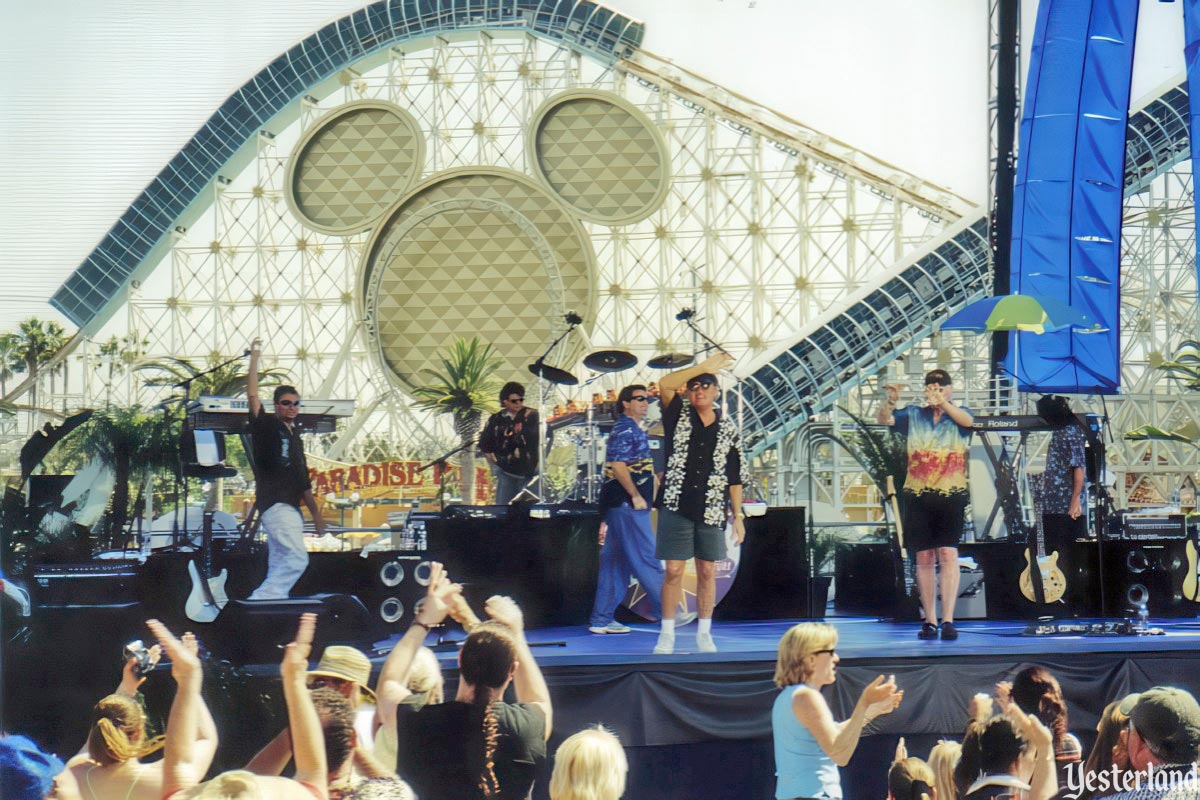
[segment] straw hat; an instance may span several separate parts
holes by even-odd
[[[348,646],[332,645],[325,648],[316,669],[308,672],[307,676],[322,676],[338,678],[356,683],[364,696],[370,701],[375,702],[375,695],[368,687],[371,671],[371,663],[367,656],[357,649]]]

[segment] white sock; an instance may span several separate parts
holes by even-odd
[[[698,621],[698,635],[706,635],[711,633],[712,618],[700,618]]]
[[[675,619],[661,619],[661,633],[672,636],[674,636],[675,628]]]

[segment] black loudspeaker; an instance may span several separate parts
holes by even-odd
[[[1062,571],[1066,582],[1066,590],[1061,602],[1040,604],[1025,598],[1020,589],[1020,577],[1026,566],[1025,543],[1010,540],[968,543],[959,547],[962,555],[974,558],[983,570],[986,590],[986,618],[993,620],[1033,620],[1042,616],[1061,618],[1095,617],[1101,614],[1099,583],[1099,561],[1095,540],[1054,542],[1048,537],[1045,550],[1049,553],[1058,552],[1057,567]]]
[[[805,508],[770,508],[764,517],[747,518],[746,523],[746,539],[742,546],[737,574],[732,585],[714,612],[714,618],[722,620],[786,619],[823,617],[825,592],[811,592],[808,576],[808,557],[805,532]],[[817,598],[810,598],[810,594],[819,594]]]
[[[371,626],[368,612],[359,599],[348,594],[327,594],[314,596],[262,601],[232,600],[224,607],[214,622],[205,642],[217,657],[239,664],[256,663],[278,663],[282,655],[282,649],[295,635],[300,615],[304,613],[317,613],[318,617],[314,645],[315,651],[330,643],[362,644],[371,638]]]
[[[895,591],[887,589],[894,584],[895,569],[891,545],[887,543],[842,543],[835,550],[835,574],[836,586],[835,609],[851,613],[882,616],[892,614],[895,604]]]
[[[1105,541],[1103,545],[1105,598],[1108,615],[1114,617],[1136,616],[1137,606],[1144,603],[1152,617],[1195,617],[1200,610],[1200,604],[1182,598],[1182,585],[1188,566],[1185,539],[1148,539],[1139,541]]]
[[[369,615],[370,635],[375,642],[406,631],[414,618],[418,602],[424,597],[428,584],[431,563],[422,554],[409,551],[371,552],[364,557],[357,553],[311,553],[308,568],[293,589],[293,594],[299,596],[335,591],[351,593],[361,601]]]

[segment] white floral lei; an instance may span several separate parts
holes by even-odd
[[[704,524],[719,526],[725,523],[725,498],[728,485],[725,468],[729,451],[735,447],[740,448],[738,432],[732,421],[722,413],[718,422],[718,430],[713,459],[713,468],[708,478],[705,501]],[[691,405],[687,398],[682,398],[682,409],[673,437],[673,451],[667,465],[667,473],[663,494],[663,505],[673,511],[678,511],[683,481],[686,474],[686,461],[692,426],[690,415]],[[746,485],[745,474],[745,465],[742,461],[742,486]]]

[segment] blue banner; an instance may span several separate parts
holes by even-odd
[[[1042,0],[1039,7],[1019,141],[1019,154],[1014,203],[1011,282],[1013,292],[1053,297],[1069,303],[1099,327],[1097,332],[1018,333],[1004,364],[1023,391],[1114,394],[1120,389],[1120,253],[1126,130],[1138,0]]]

